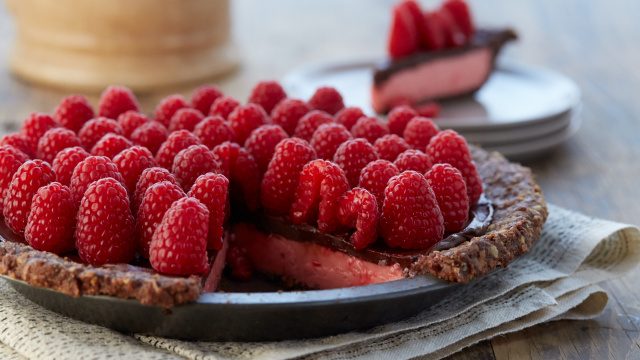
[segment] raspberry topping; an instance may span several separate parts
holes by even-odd
[[[357,186],[361,170],[369,163],[378,159],[378,156],[374,147],[364,139],[354,139],[345,142],[339,146],[335,153],[333,161],[344,170],[351,187]]]
[[[301,100],[288,98],[283,100],[275,106],[271,113],[272,121],[275,125],[280,125],[289,135],[293,135],[300,119],[313,109],[305,102]]]
[[[91,155],[98,156],[105,156],[112,159],[118,154],[125,149],[132,147],[133,143],[123,136],[111,133],[105,135],[95,144],[91,150]]]
[[[194,135],[198,137],[201,143],[212,149],[216,146],[226,141],[233,141],[235,137],[233,131],[221,116],[216,115],[214,116],[209,116],[203,119],[194,129]]]
[[[425,151],[430,139],[438,133],[439,129],[432,120],[424,117],[414,117],[407,125],[404,131],[404,138],[407,143],[415,149]]]
[[[40,188],[33,197],[25,231],[25,239],[29,245],[38,250],[52,252],[58,254],[63,254],[72,250],[75,248],[75,242],[73,236],[77,209],[72,199],[71,192],[69,188],[57,182],[53,182]]]
[[[362,250],[371,244],[374,243],[377,237],[378,216],[378,208],[376,198],[369,192],[362,188],[353,188],[340,197],[338,215],[342,225],[356,230],[349,239],[356,250]]]
[[[83,148],[78,146],[65,149],[58,153],[53,161],[52,166],[53,169],[56,174],[57,180],[62,184],[68,186],[70,185],[70,180],[75,167],[82,161],[91,155]]]
[[[244,146],[251,154],[254,158],[259,168],[261,173],[265,172],[272,157],[277,144],[288,137],[287,133],[278,125],[264,125],[254,130],[246,141]]]
[[[223,94],[221,90],[215,86],[211,85],[203,85],[196,89],[192,95],[191,100],[191,106],[199,111],[203,114],[209,114],[212,105],[215,100],[223,96]]]
[[[172,167],[172,171],[179,183],[184,189],[190,189],[195,180],[201,175],[210,172],[218,172],[219,165],[215,159],[212,152],[204,145],[193,145],[181,151],[175,157]]]
[[[387,46],[389,55],[394,59],[401,58],[412,54],[417,51],[419,42],[415,12],[421,12],[415,1],[404,1],[393,7],[393,12],[390,32]]]
[[[389,113],[387,117],[390,133],[395,134],[399,136],[403,136],[406,127],[409,121],[418,115],[414,109],[409,106],[405,105],[401,105],[393,108]]]
[[[319,158],[327,160],[332,160],[337,149],[343,142],[352,139],[352,135],[343,125],[336,123],[328,123],[319,126],[313,134],[310,144],[316,152]]]
[[[379,122],[377,118],[373,117],[361,117],[351,129],[352,135],[356,138],[363,138],[372,143],[383,136],[388,134],[389,132],[388,128],[383,124]]]
[[[128,138],[130,138],[132,133],[139,127],[151,120],[148,117],[136,111],[131,110],[124,113],[117,117],[117,122],[121,127],[123,131],[123,135]]]
[[[261,173],[255,160],[249,152],[235,143],[229,142],[225,142],[215,147],[212,151],[214,156],[220,167],[220,172],[226,176],[230,181],[230,187],[231,197],[235,204],[243,204],[248,210],[252,211],[256,210],[258,206],[261,177]]]
[[[423,21],[419,23],[419,27],[422,44],[425,49],[433,51],[443,49],[446,44],[445,24],[443,22],[437,11],[428,11],[424,13]]]
[[[37,150],[37,157],[50,163],[51,163],[59,152],[67,148],[81,145],[79,139],[73,131],[65,128],[52,128],[45,133],[39,140]]]
[[[163,167],[167,169],[171,169],[176,155],[181,151],[193,145],[197,145],[201,144],[200,140],[192,133],[186,130],[180,130],[171,133],[165,142],[161,146],[158,151],[155,158],[159,166]]]
[[[252,278],[253,272],[253,267],[251,263],[244,250],[237,246],[230,246],[227,255],[227,262],[231,270],[231,275],[233,279],[240,281],[248,281]]]
[[[77,133],[83,125],[90,119],[94,118],[94,113],[93,109],[86,98],[80,95],[71,95],[63,99],[57,107],[54,114],[54,117],[60,125]]]
[[[344,105],[342,96],[335,88],[331,87],[319,87],[312,96],[309,101],[309,105],[314,109],[324,111],[331,115],[334,115],[344,108]]]
[[[119,124],[114,120],[104,117],[99,117],[89,121],[79,130],[78,135],[80,141],[85,149],[92,149],[99,140],[106,134],[111,133],[122,135],[123,131]]]
[[[26,139],[25,136],[20,133],[13,133],[5,135],[0,138],[0,146],[8,145],[13,147],[19,150],[29,157],[32,157],[34,152],[29,143]]]
[[[281,101],[287,97],[286,93],[280,84],[275,81],[260,81],[252,90],[248,102],[260,105],[269,115],[273,108]]]
[[[446,0],[442,6],[442,8],[449,12],[451,14],[460,30],[464,35],[467,40],[471,39],[475,32],[475,27],[472,19],[471,12],[467,4],[464,0]]]
[[[114,119],[118,118],[119,115],[130,110],[139,111],[139,105],[132,91],[126,87],[118,86],[110,86],[105,89],[100,98],[98,108],[98,112],[99,116]]]
[[[112,178],[117,180],[124,185],[124,181],[115,163],[108,158],[103,156],[90,156],[83,160],[74,168],[70,181],[70,187],[74,201],[77,204],[81,202],[82,197],[90,184],[97,180],[104,178]]]
[[[162,124],[156,121],[150,121],[135,129],[131,135],[130,140],[135,144],[146,147],[152,154],[156,154],[161,145],[165,142],[168,136],[168,131]]]
[[[233,110],[241,104],[238,101],[231,97],[227,96],[222,96],[214,101],[211,107],[208,115],[213,116],[220,116],[226,120]]]
[[[169,132],[173,132],[179,130],[184,130],[193,131],[196,126],[203,120],[204,116],[198,110],[189,108],[184,108],[178,110],[173,116],[170,121],[169,128],[168,127]]]
[[[138,209],[146,191],[151,185],[165,181],[178,185],[178,183],[174,175],[164,168],[158,167],[152,167],[144,170],[140,176],[136,185],[134,196],[133,208],[136,214]]]
[[[395,161],[399,154],[405,151],[410,149],[409,144],[402,138],[397,135],[393,134],[389,134],[379,138],[375,141],[374,146],[380,158],[391,161]]]
[[[0,146],[0,213],[2,213],[4,199],[7,192],[13,176],[18,169],[28,158],[25,154],[9,145]]]
[[[358,107],[346,107],[338,112],[335,117],[335,121],[345,126],[349,131],[354,126],[359,119],[365,115],[362,110]]]
[[[49,130],[58,126],[58,125],[52,117],[46,114],[38,113],[31,113],[24,122],[21,133],[29,146],[30,153],[32,154],[36,153],[38,143],[41,137]]]
[[[333,123],[334,121],[333,117],[327,113],[323,111],[316,110],[312,110],[302,117],[296,127],[293,136],[300,138],[307,141],[310,141],[313,134],[320,125],[324,124]]]
[[[185,99],[180,95],[170,95],[161,100],[155,110],[155,120],[157,121],[166,127],[169,127],[171,119],[178,110],[185,108],[189,108],[189,105]]]
[[[130,194],[134,194],[139,177],[145,169],[156,166],[156,162],[152,154],[146,148],[139,146],[134,146],[120,152],[113,160],[124,180],[124,183]]]
[[[179,185],[168,181],[163,181],[151,185],[145,192],[138,209],[136,224],[138,235],[138,248],[141,255],[145,258],[149,258],[149,248],[153,235],[163,218],[165,214],[174,202],[187,196]]]
[[[224,232],[223,227],[225,219],[225,211],[228,199],[227,197],[229,185],[228,179],[223,175],[212,173],[207,173],[197,178],[194,184],[189,192],[189,196],[196,198],[208,208],[209,212],[209,225],[208,248],[218,250],[222,249]]]
[[[413,170],[422,174],[426,173],[431,167],[432,163],[430,157],[426,154],[418,150],[410,149],[400,154],[397,158],[394,163],[398,168],[401,172],[409,170]]]
[[[400,173],[399,169],[392,163],[386,160],[376,160],[366,165],[361,171],[359,179],[359,186],[367,190],[376,197],[377,203],[381,205],[384,199],[384,191],[390,179]]]
[[[268,116],[261,106],[254,104],[247,104],[236,107],[228,117],[229,124],[235,135],[236,143],[243,144],[249,136],[253,130],[269,122]]]
[[[466,225],[468,219],[469,209],[469,199],[467,193],[466,185],[461,173],[455,168],[448,164],[435,164],[432,169],[427,172],[426,177],[435,195],[444,220],[445,231],[450,232],[457,232],[462,230]]]

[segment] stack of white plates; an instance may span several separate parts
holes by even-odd
[[[580,128],[580,91],[576,84],[568,78],[558,73],[545,69],[532,66],[512,63],[501,63],[495,70],[486,84],[472,96],[441,102],[442,110],[436,122],[440,127],[453,129],[464,135],[470,143],[479,145],[488,150],[495,150],[513,159],[524,159],[543,154],[570,138]],[[373,61],[358,61],[308,66],[293,72],[285,78],[284,83],[291,96],[305,99],[310,97],[317,87],[327,85],[336,87],[343,95],[347,104],[361,107],[367,112],[372,113],[369,98]]]

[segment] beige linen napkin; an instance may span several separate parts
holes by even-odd
[[[0,284],[0,343],[0,357],[51,359],[72,358],[104,359],[108,358],[157,359],[185,358],[192,359],[281,359],[296,358],[357,359],[375,356],[399,359],[418,357],[433,359],[444,357],[485,339],[526,328],[542,322],[560,319],[588,319],[596,316],[607,306],[607,294],[595,284],[630,271],[640,261],[640,231],[632,226],[591,218],[551,205],[550,216],[540,239],[531,252],[514,262],[506,269],[501,269],[445,298],[434,307],[405,321],[381,326],[364,332],[356,332],[318,339],[259,343],[231,343],[189,342],[139,335],[130,336],[70,319],[45,310],[23,298],[4,283]]]

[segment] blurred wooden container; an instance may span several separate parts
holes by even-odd
[[[87,91],[100,91],[109,84],[122,84],[139,91],[147,91],[192,82],[228,72],[237,65],[236,53],[230,40],[230,0],[5,0],[14,17],[17,30],[17,36],[10,61],[12,70],[18,75],[30,81],[57,87]]]

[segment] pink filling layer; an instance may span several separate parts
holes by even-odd
[[[462,94],[469,92],[480,86],[485,81],[492,66],[492,52],[486,48],[480,48],[462,54],[428,62],[399,72],[395,74],[381,85],[374,86],[372,90],[372,106],[378,112],[384,112],[399,101],[407,101],[415,103],[430,99],[444,98]]]

